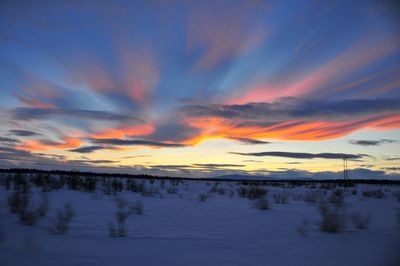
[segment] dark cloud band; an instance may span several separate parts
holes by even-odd
[[[247,153],[231,152],[231,154],[234,154],[248,156],[255,156],[260,157],[265,156],[280,157],[298,159],[341,159],[345,158],[352,159],[361,159],[369,156],[365,154],[356,154],[334,153],[306,153],[288,152],[270,151],[272,152],[267,152]]]

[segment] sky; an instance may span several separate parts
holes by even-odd
[[[274,1],[177,1],[171,0],[123,1],[17,1],[0,2],[0,167],[80,170],[193,177],[209,177],[235,174],[260,175],[281,178],[341,178],[344,157],[349,159],[350,178],[400,178],[400,36],[399,5],[394,1],[311,1],[296,0]]]

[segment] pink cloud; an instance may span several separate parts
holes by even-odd
[[[141,45],[142,48],[133,49],[121,38],[118,43],[118,50],[122,73],[123,93],[136,102],[144,103],[149,101],[158,82],[160,74],[158,65],[155,60],[149,49],[145,48],[148,45]]]
[[[277,98],[293,96],[298,97],[313,93],[326,86],[331,85],[345,78],[350,74],[363,69],[399,51],[400,49],[400,39],[396,36],[392,36],[378,42],[366,44],[361,40],[339,55],[301,78],[293,82],[277,84],[264,84],[252,88],[239,98],[226,99],[226,103],[233,104],[240,104],[250,102],[255,102],[272,101]],[[354,82],[337,89],[343,91],[356,85]],[[360,82],[365,82],[361,80]]]
[[[265,29],[261,28],[256,28],[251,26],[251,13],[256,7],[261,8],[254,3],[249,1],[243,3],[241,6],[223,5],[216,3],[212,5],[202,6],[196,5],[193,9],[189,18],[188,27],[187,47],[189,54],[198,49],[204,49],[202,56],[195,64],[194,69],[199,70],[208,69],[225,60],[248,52],[253,49],[260,46],[267,36]],[[254,29],[249,31],[249,28]]]

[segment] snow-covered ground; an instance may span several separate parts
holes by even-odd
[[[145,181],[147,194],[123,190],[115,195],[104,194],[99,183],[96,192],[75,191],[63,188],[45,193],[49,201],[49,213],[34,225],[22,225],[17,214],[10,214],[7,198],[14,192],[13,185],[8,191],[4,186],[0,186],[0,257],[0,265],[185,265],[289,265],[293,266],[350,265],[400,265],[400,216],[400,201],[392,194],[400,193],[400,186],[358,185],[348,189],[344,197],[344,203],[337,206],[347,226],[336,234],[320,231],[321,217],[319,201],[327,201],[332,208],[336,208],[329,200],[335,188],[321,189],[320,185],[291,187],[269,186],[263,187],[268,191],[265,197],[269,201],[270,209],[262,210],[255,207],[257,200],[239,196],[238,189],[251,187],[235,182],[220,182],[216,187],[214,182],[194,181],[184,181],[175,186],[167,180],[162,186],[160,181],[153,182]],[[108,222],[116,223],[116,197],[123,198],[130,204],[140,201],[143,206],[143,214],[133,214],[127,218],[127,237],[110,237]],[[64,203],[72,203],[75,214],[71,221],[70,228],[66,234],[51,234],[48,228],[54,223],[57,211],[63,207]],[[351,216],[356,212],[372,215],[367,229],[358,229],[353,226]],[[383,190],[385,198],[375,198],[363,196],[363,191]],[[32,202],[40,201],[41,187],[31,187]],[[288,204],[279,204],[274,201],[274,194],[290,198]],[[319,195],[316,202],[306,202],[307,195]]]

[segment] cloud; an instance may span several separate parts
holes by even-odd
[[[149,135],[153,133],[155,129],[153,125],[149,124],[130,125],[126,125],[125,122],[122,126],[114,128],[112,127],[107,128],[103,130],[90,134],[90,137],[95,139],[114,138],[122,138],[128,136],[130,137],[135,136],[145,136]]]
[[[261,2],[248,1],[232,4],[231,1],[223,1],[209,2],[205,5],[201,1],[191,4],[187,31],[187,47],[190,54],[201,54],[195,65],[195,70],[202,70],[212,68],[220,63],[246,53],[260,46],[266,37],[266,31],[263,24],[254,24],[256,10],[262,18],[269,7]]]
[[[351,140],[349,141],[351,144],[363,146],[378,146],[382,144],[388,143],[392,143],[397,142],[396,140],[386,139],[383,139],[379,140]]]
[[[400,171],[400,167],[384,167],[386,168],[382,168],[382,170],[391,171]]]
[[[64,137],[61,142],[44,139],[38,140],[28,140],[16,146],[17,149],[28,151],[40,151],[52,149],[70,149],[77,148],[81,145],[82,141],[80,138],[70,137]]]
[[[361,159],[369,156],[365,154],[356,154],[334,153],[306,153],[290,152],[286,152],[272,151],[270,152],[266,152],[246,153],[234,152],[230,152],[230,154],[234,154],[248,156],[266,156],[281,157],[299,159],[341,159],[345,158],[352,159]]]
[[[229,167],[243,167],[246,165],[238,164],[217,164],[210,163],[206,164],[193,164],[193,166],[209,168],[217,168],[224,167],[222,168]]]
[[[24,130],[9,130],[8,132],[12,135],[16,136],[25,137],[38,136],[42,134],[40,134],[32,131]]]
[[[141,146],[162,147],[185,147],[185,145],[183,144],[171,143],[152,141],[144,140],[140,140],[120,139],[91,139],[91,142],[97,144],[107,145],[124,146]]]
[[[361,116],[381,114],[396,114],[400,112],[400,98],[372,99],[357,99],[327,102],[313,101],[297,98],[282,98],[274,102],[252,103],[232,105],[215,104],[211,105],[187,105],[182,107],[182,111],[188,116],[193,117],[216,117],[230,119],[265,119],[270,118],[271,122],[291,119],[320,120],[344,120]]]
[[[0,137],[0,144],[1,142],[3,143],[12,144],[19,143],[20,141],[16,139],[4,137]]]
[[[389,157],[384,160],[391,161],[395,161],[400,160],[400,157]]]
[[[83,153],[90,153],[94,152],[98,150],[109,149],[109,148],[102,146],[86,146],[88,147],[84,147],[68,150],[72,152]]]
[[[399,38],[395,35],[389,35],[384,38],[368,39],[363,36],[357,41],[330,58],[325,62],[319,65],[312,70],[305,74],[300,75],[296,79],[296,75],[292,72],[274,73],[278,80],[267,82],[262,82],[249,90],[241,90],[245,93],[238,98],[227,101],[231,103],[262,102],[274,100],[281,97],[302,96],[314,97],[325,96],[334,96],[342,92],[346,92],[354,87],[364,89],[362,85],[358,84],[361,81],[354,81],[354,74],[366,68],[374,65],[382,60],[398,53],[399,51]],[[378,95],[391,90],[398,88],[398,85],[388,85],[388,78],[384,78],[380,86],[374,86],[373,90],[381,91]],[[305,73],[298,70],[304,66],[299,64],[294,66],[298,73]],[[366,34],[375,34],[375,32],[370,32]]]
[[[332,139],[344,136],[360,129],[369,127],[385,129],[394,129],[400,127],[400,98],[389,98],[340,100],[323,102],[296,98],[283,98],[273,102],[239,104],[235,105],[217,104],[191,105],[184,105],[180,109],[185,118],[186,123],[192,127],[200,129],[202,135],[196,138],[200,140],[208,137],[225,138],[246,138],[259,140],[268,139],[299,140],[319,140]]]
[[[158,123],[153,134],[149,135],[148,138],[157,141],[181,142],[185,142],[197,137],[201,133],[199,129],[191,127],[188,125],[181,122],[175,117],[174,119],[167,119],[169,120],[161,123]]]
[[[253,145],[260,144],[271,144],[271,142],[263,141],[254,139],[246,138],[232,138],[230,139],[235,140],[241,142],[245,144],[249,144]]]
[[[93,164],[106,164],[119,162],[120,161],[108,160],[70,160],[67,162],[72,163],[76,163]]]
[[[86,110],[74,109],[63,109],[41,108],[30,108],[20,107],[18,108],[14,108],[11,112],[13,118],[17,120],[23,120],[27,121],[32,120],[43,120],[55,117],[68,117],[78,119],[96,120],[113,121],[123,122],[138,123],[144,123],[143,120],[129,115],[119,114],[111,112],[105,111]]]
[[[188,168],[193,168],[189,165],[150,165],[152,166],[148,166],[152,168],[169,169],[179,169],[177,170],[181,169]]]

